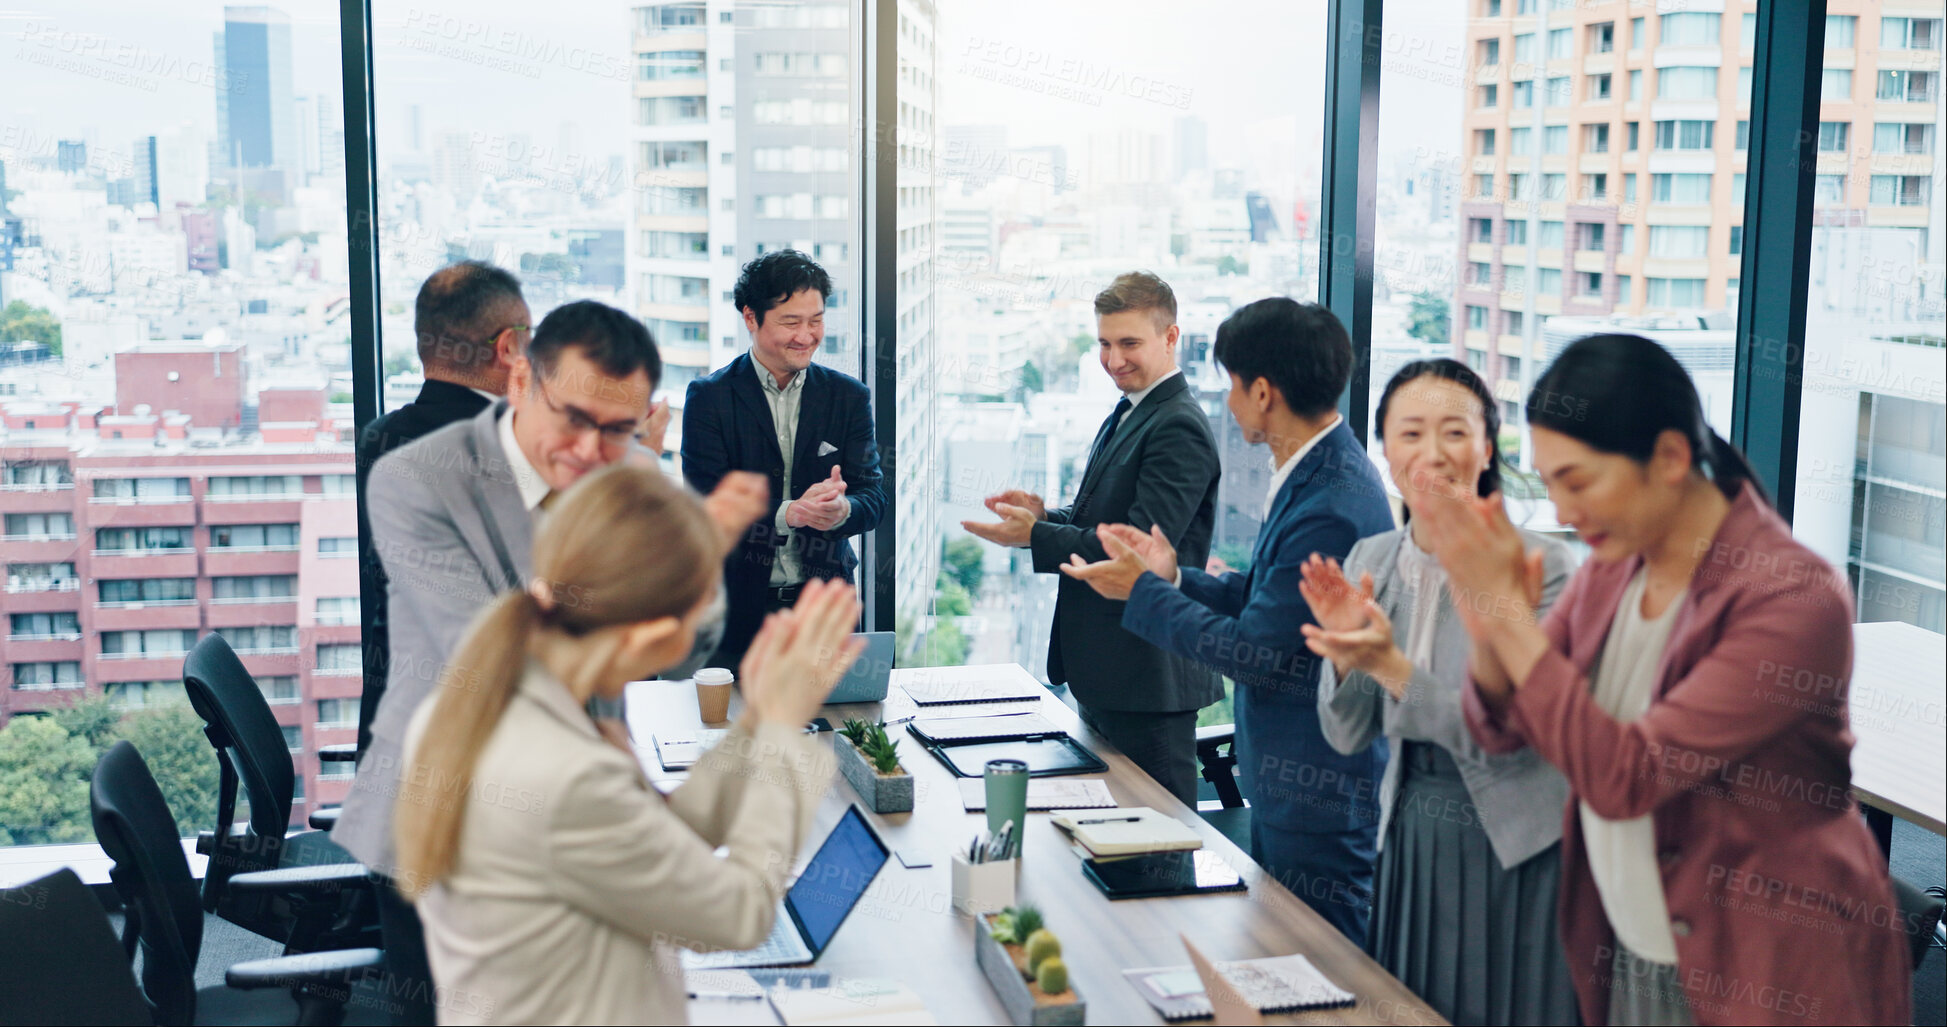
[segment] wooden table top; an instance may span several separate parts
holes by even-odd
[[[1019,898],[1040,905],[1049,927],[1061,937],[1072,981],[1087,1002],[1087,1022],[1101,1024],[1163,1023],[1121,971],[1126,968],[1188,965],[1178,932],[1186,933],[1213,960],[1303,953],[1332,981],[1360,996],[1354,1007],[1266,1017],[1267,1022],[1321,1024],[1445,1024],[1445,1020],[1259,867],[1241,850],[1083,725],[1072,710],[1051,695],[1036,702],[953,708],[955,714],[1036,708],[1105,759],[1107,784],[1119,805],[1156,807],[1189,825],[1248,882],[1249,892],[1111,902],[1083,877],[1079,859],[1045,812],[1029,814]],[[894,978],[914,989],[941,1023],[1007,1023],[1006,1012],[974,963],[973,921],[951,909],[950,856],[986,827],[983,814],[964,812],[953,774],[900,728],[902,760],[915,778],[915,811],[901,814],[865,813],[891,848],[929,856],[934,866],[909,870],[891,858],[815,966],[840,978]],[[661,788],[682,777],[662,770],[652,747],[656,732],[688,737],[701,728],[693,687],[687,682],[639,682],[628,686],[628,719],[646,772]],[[692,999],[689,1014],[695,1023],[777,1023],[769,1003]],[[821,838],[858,797],[837,774],[821,806],[814,838]],[[836,726],[848,718],[878,719],[882,703],[830,705],[820,712]],[[895,687],[892,717],[912,712]]]
[[[1854,625],[1854,665],[1849,688],[1850,725],[1856,740],[1851,756],[1853,793],[1859,800],[1940,834],[1947,835],[1947,733],[1947,638],[1905,622],[1879,622]]]

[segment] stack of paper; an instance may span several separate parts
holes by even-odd
[[[932,1025],[938,1023],[920,998],[910,988],[892,981],[854,979],[842,981],[832,987],[817,989],[773,989],[770,993],[771,1003],[786,1027],[802,1025],[880,1024],[895,1025]]]
[[[1070,835],[1089,857],[1100,857],[1200,849],[1204,842],[1196,830],[1168,815],[1149,807],[1117,807],[1108,809],[1083,809],[1058,811],[1052,822]]]
[[[1255,1006],[1262,1014],[1345,1006],[1356,1002],[1356,996],[1327,979],[1304,955],[1296,955],[1214,963],[1214,968],[1245,1002]],[[1124,974],[1166,1021],[1211,1016],[1214,1011],[1197,972],[1190,966],[1125,969]]]
[[[1032,811],[1074,810],[1115,807],[1115,801],[1105,780],[1100,778],[1036,778],[1029,781],[1027,792],[1027,810]],[[986,808],[985,782],[983,778],[962,778],[957,781],[964,809],[969,812],[983,812]]]

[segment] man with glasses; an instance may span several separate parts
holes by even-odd
[[[376,461],[365,490],[374,550],[387,575],[392,648],[387,687],[371,726],[371,740],[332,834],[335,840],[377,875],[390,876],[394,864],[393,805],[402,779],[405,731],[419,705],[433,694],[442,669],[469,622],[501,592],[527,585],[533,537],[556,498],[589,472],[627,458],[652,459],[640,439],[660,448],[658,419],[668,416],[650,400],[662,374],[662,361],[647,329],[627,313],[591,300],[560,306],[542,320],[508,374],[508,395],[465,421],[448,425]],[[765,484],[757,475],[730,475],[705,502],[723,534],[725,550],[765,508]],[[381,889],[380,910],[389,970],[419,941],[417,918],[388,882]],[[595,710],[603,735],[626,750],[630,745],[617,708]],[[424,969],[407,965],[393,975],[409,981],[423,979]],[[620,560],[655,559],[654,553],[616,553]],[[700,638],[697,649],[707,654],[712,644]]]
[[[728,605],[723,638],[711,664],[735,667],[767,612],[793,605],[803,584],[811,578],[852,580],[859,561],[849,538],[876,528],[886,505],[867,388],[860,381],[813,362],[824,339],[824,309],[833,287],[825,269],[797,250],[785,249],[762,255],[744,266],[732,294],[752,340],[750,351],[690,385],[686,399],[681,454],[684,475],[696,490],[708,492],[733,471],[756,471],[769,478],[771,505],[726,560],[724,582]]]
[[[389,663],[389,642],[383,565],[369,547],[371,531],[364,495],[370,469],[381,457],[444,426],[473,417],[506,393],[508,378],[529,337],[530,312],[514,274],[480,261],[461,261],[438,270],[423,283],[416,298],[414,329],[425,382],[414,400],[373,420],[360,432],[356,445],[357,511],[360,545],[361,592],[377,599],[362,639],[364,675],[357,746],[361,755],[370,744],[370,724],[385,690]]]

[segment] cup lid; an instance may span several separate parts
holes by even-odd
[[[722,685],[734,683],[735,674],[729,669],[714,667],[706,667],[695,672],[693,679],[695,683],[705,685]]]

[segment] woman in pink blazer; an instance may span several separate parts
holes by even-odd
[[[1570,784],[1562,846],[1561,931],[1585,1023],[1909,1023],[1910,971],[1901,920],[1881,853],[1850,796],[1848,709],[1852,608],[1845,579],[1792,537],[1740,454],[1707,425],[1694,385],[1669,352],[1639,336],[1607,335],[1577,340],[1545,371],[1527,402],[1536,464],[1562,523],[1574,528],[1592,552],[1542,623],[1534,621],[1541,569],[1504,513],[1499,497],[1455,497],[1425,516],[1474,646],[1464,707],[1475,738],[1490,752],[1532,747],[1563,772]]]

